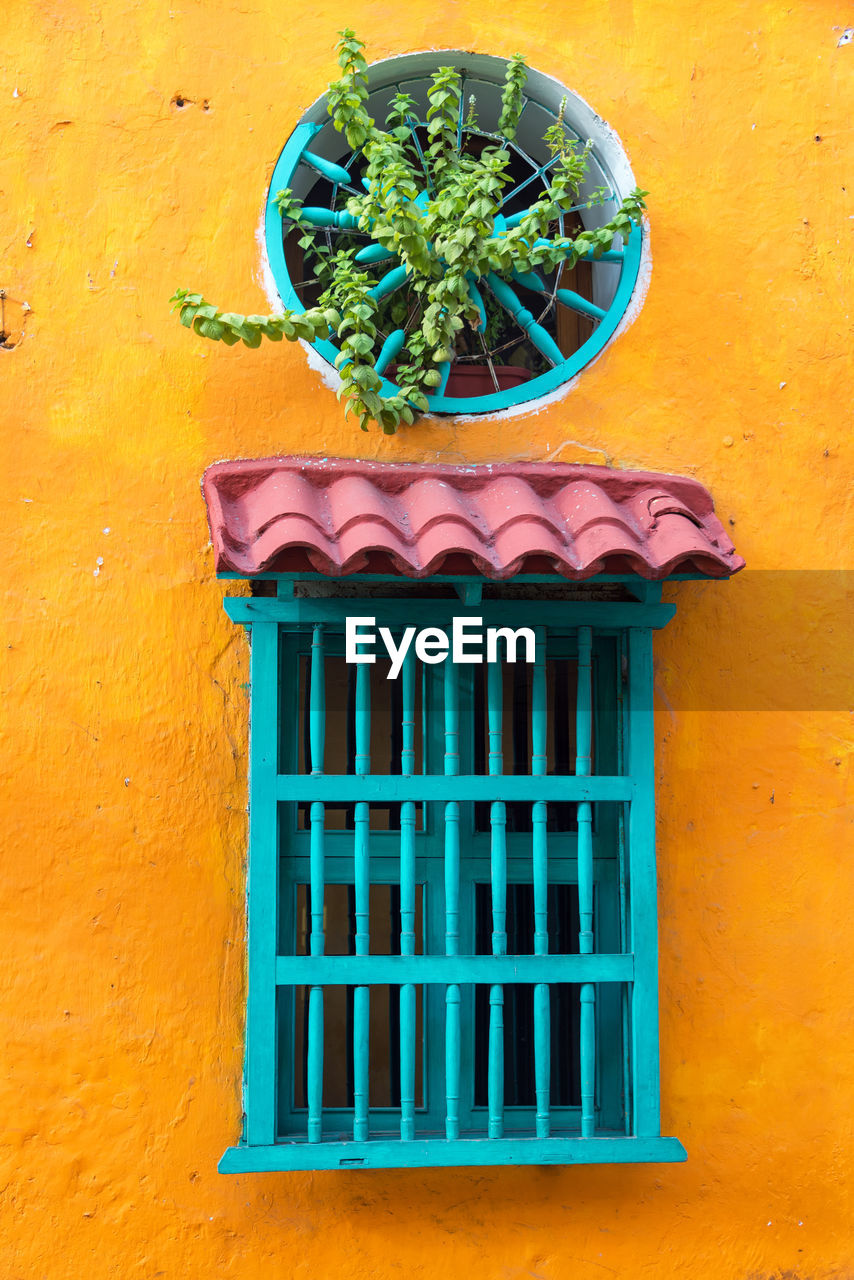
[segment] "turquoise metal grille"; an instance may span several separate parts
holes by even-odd
[[[220,1170],[555,1163],[683,1159],[682,1145],[659,1132],[651,662],[651,631],[672,616],[672,606],[640,603],[526,603],[524,622],[537,636],[533,665],[432,665],[407,657],[398,682],[387,681],[381,665],[344,666],[343,637],[346,614],[369,613],[396,635],[412,623],[448,628],[462,607],[451,600],[375,600],[257,598],[226,601],[229,614],[252,629],[252,732],[250,772],[249,975],[243,1140],[224,1154]],[[485,601],[470,610],[487,626],[517,626],[519,602]],[[335,903],[347,903],[347,947],[333,939]],[[375,1082],[378,1042],[390,1086]],[[376,938],[379,900],[385,904],[382,943]]]

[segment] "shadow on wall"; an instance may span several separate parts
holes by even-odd
[[[850,710],[854,704],[854,685],[849,656],[839,644],[839,630],[854,613],[854,571],[838,570],[763,571],[746,569],[727,585],[726,599],[704,582],[680,583],[665,588],[666,596],[679,605],[672,627],[673,653],[684,659],[687,649],[684,637],[676,638],[682,630],[701,633],[712,642],[717,663],[699,663],[691,670],[676,656],[672,664],[656,661],[656,689],[671,710],[722,711],[773,711],[798,712]],[[776,642],[779,661],[768,662],[768,646],[772,637]],[[788,664],[788,679],[780,680],[780,662]]]

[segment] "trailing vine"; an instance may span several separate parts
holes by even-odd
[[[340,350],[335,362],[342,381],[338,394],[366,431],[373,420],[388,434],[428,407],[427,394],[443,386],[464,330],[482,337],[487,327],[484,286],[500,298],[501,282],[513,282],[520,274],[571,268],[582,258],[598,258],[642,221],[645,192],[635,189],[606,224],[571,237],[556,234],[563,216],[577,206],[591,146],[574,147],[563,123],[563,108],[543,138],[552,157],[544,189],[512,227],[498,216],[510,184],[511,144],[525,106],[526,66],[518,53],[507,64],[497,134],[486,134],[478,127],[476,100],[463,101],[461,73],[452,66],[440,66],[431,77],[424,133],[412,98],[400,91],[392,99],[384,130],[368,114],[368,69],[361,41],[347,28],[338,43],[339,78],[329,85],[328,109],[335,127],[362,159],[352,170],[362,176],[365,193],[348,197],[345,214],[329,212],[330,224],[368,234],[374,247],[368,256],[342,234],[336,253],[329,249],[315,210],[305,210],[289,188],[278,193],[277,204],[283,220],[295,228],[320,291],[318,305],[304,311],[265,316],[220,312],[197,293],[178,289],[172,299],[182,323],[207,339],[257,348],[264,338],[274,341],[332,338]],[[397,393],[386,394],[381,375],[394,358]],[[596,192],[587,204],[603,199],[607,192]]]

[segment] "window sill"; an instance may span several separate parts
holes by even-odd
[[[219,1163],[219,1173],[234,1173],[354,1168],[463,1167],[517,1165],[555,1165],[675,1162],[686,1161],[687,1153],[678,1139],[671,1137],[602,1136],[589,1138],[506,1138],[502,1139],[466,1138],[449,1141],[440,1137],[403,1142],[399,1140],[353,1141],[315,1143],[288,1141],[269,1146],[240,1146],[227,1148]]]

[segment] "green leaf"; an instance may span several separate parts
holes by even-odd
[[[369,334],[361,333],[357,333],[347,337],[344,341],[343,346],[346,349],[359,355],[367,355],[373,350],[373,341]]]
[[[221,339],[224,331],[224,326],[215,320],[204,318],[200,319],[196,319],[196,330],[200,335],[215,341]]]

